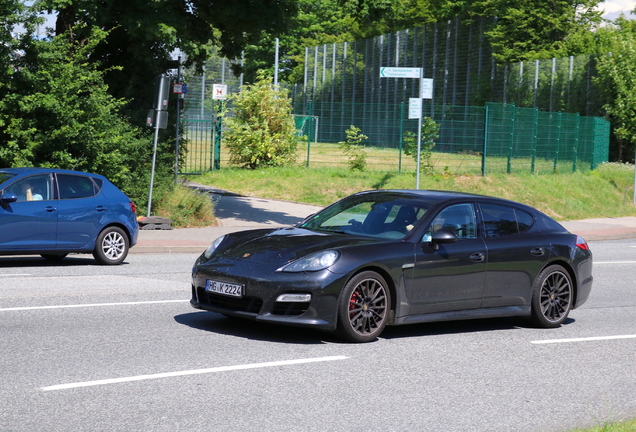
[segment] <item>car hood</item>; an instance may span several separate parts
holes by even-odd
[[[272,230],[255,230],[229,234],[209,262],[228,260],[272,265],[279,267],[289,262],[318,251],[382,242],[386,240],[357,236],[348,234],[314,231],[301,228],[292,227]]]

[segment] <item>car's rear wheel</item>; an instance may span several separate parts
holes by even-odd
[[[560,326],[566,319],[571,309],[573,298],[573,285],[570,277],[567,271],[561,265],[552,265],[543,270],[535,280],[533,289],[532,310],[532,317],[535,324],[541,327],[551,328]]]
[[[41,254],[41,257],[49,261],[59,261],[65,258],[68,254],[66,253],[55,254],[51,253],[52,254]]]
[[[122,229],[117,227],[107,227],[98,236],[95,249],[93,253],[94,258],[101,264],[110,265],[116,265],[122,263],[128,254],[129,246],[128,237]]]
[[[340,336],[349,341],[356,342],[367,342],[375,340],[383,330],[386,325],[390,308],[390,293],[386,282],[383,277],[373,271],[365,271],[356,275],[348,281],[343,290],[338,311],[338,332]]]

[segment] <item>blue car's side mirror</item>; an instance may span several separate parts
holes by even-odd
[[[17,197],[15,194],[11,193],[4,193],[0,198],[0,203],[4,204],[7,203],[12,203],[17,201]]]

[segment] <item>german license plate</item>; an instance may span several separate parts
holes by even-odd
[[[238,298],[242,297],[242,285],[232,284],[218,281],[210,280],[206,280],[206,284],[205,291]]]

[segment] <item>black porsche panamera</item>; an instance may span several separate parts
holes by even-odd
[[[563,323],[571,310],[583,304],[588,299],[592,283],[592,253],[584,239],[569,232],[554,220],[532,207],[498,198],[444,191],[381,190],[356,193],[335,203],[293,227],[244,231],[228,234],[216,239],[197,260],[193,268],[191,305],[196,308],[257,321],[311,327],[337,332],[344,339],[355,342],[372,341],[380,335],[385,326],[448,320],[528,315],[540,327],[557,327]]]

